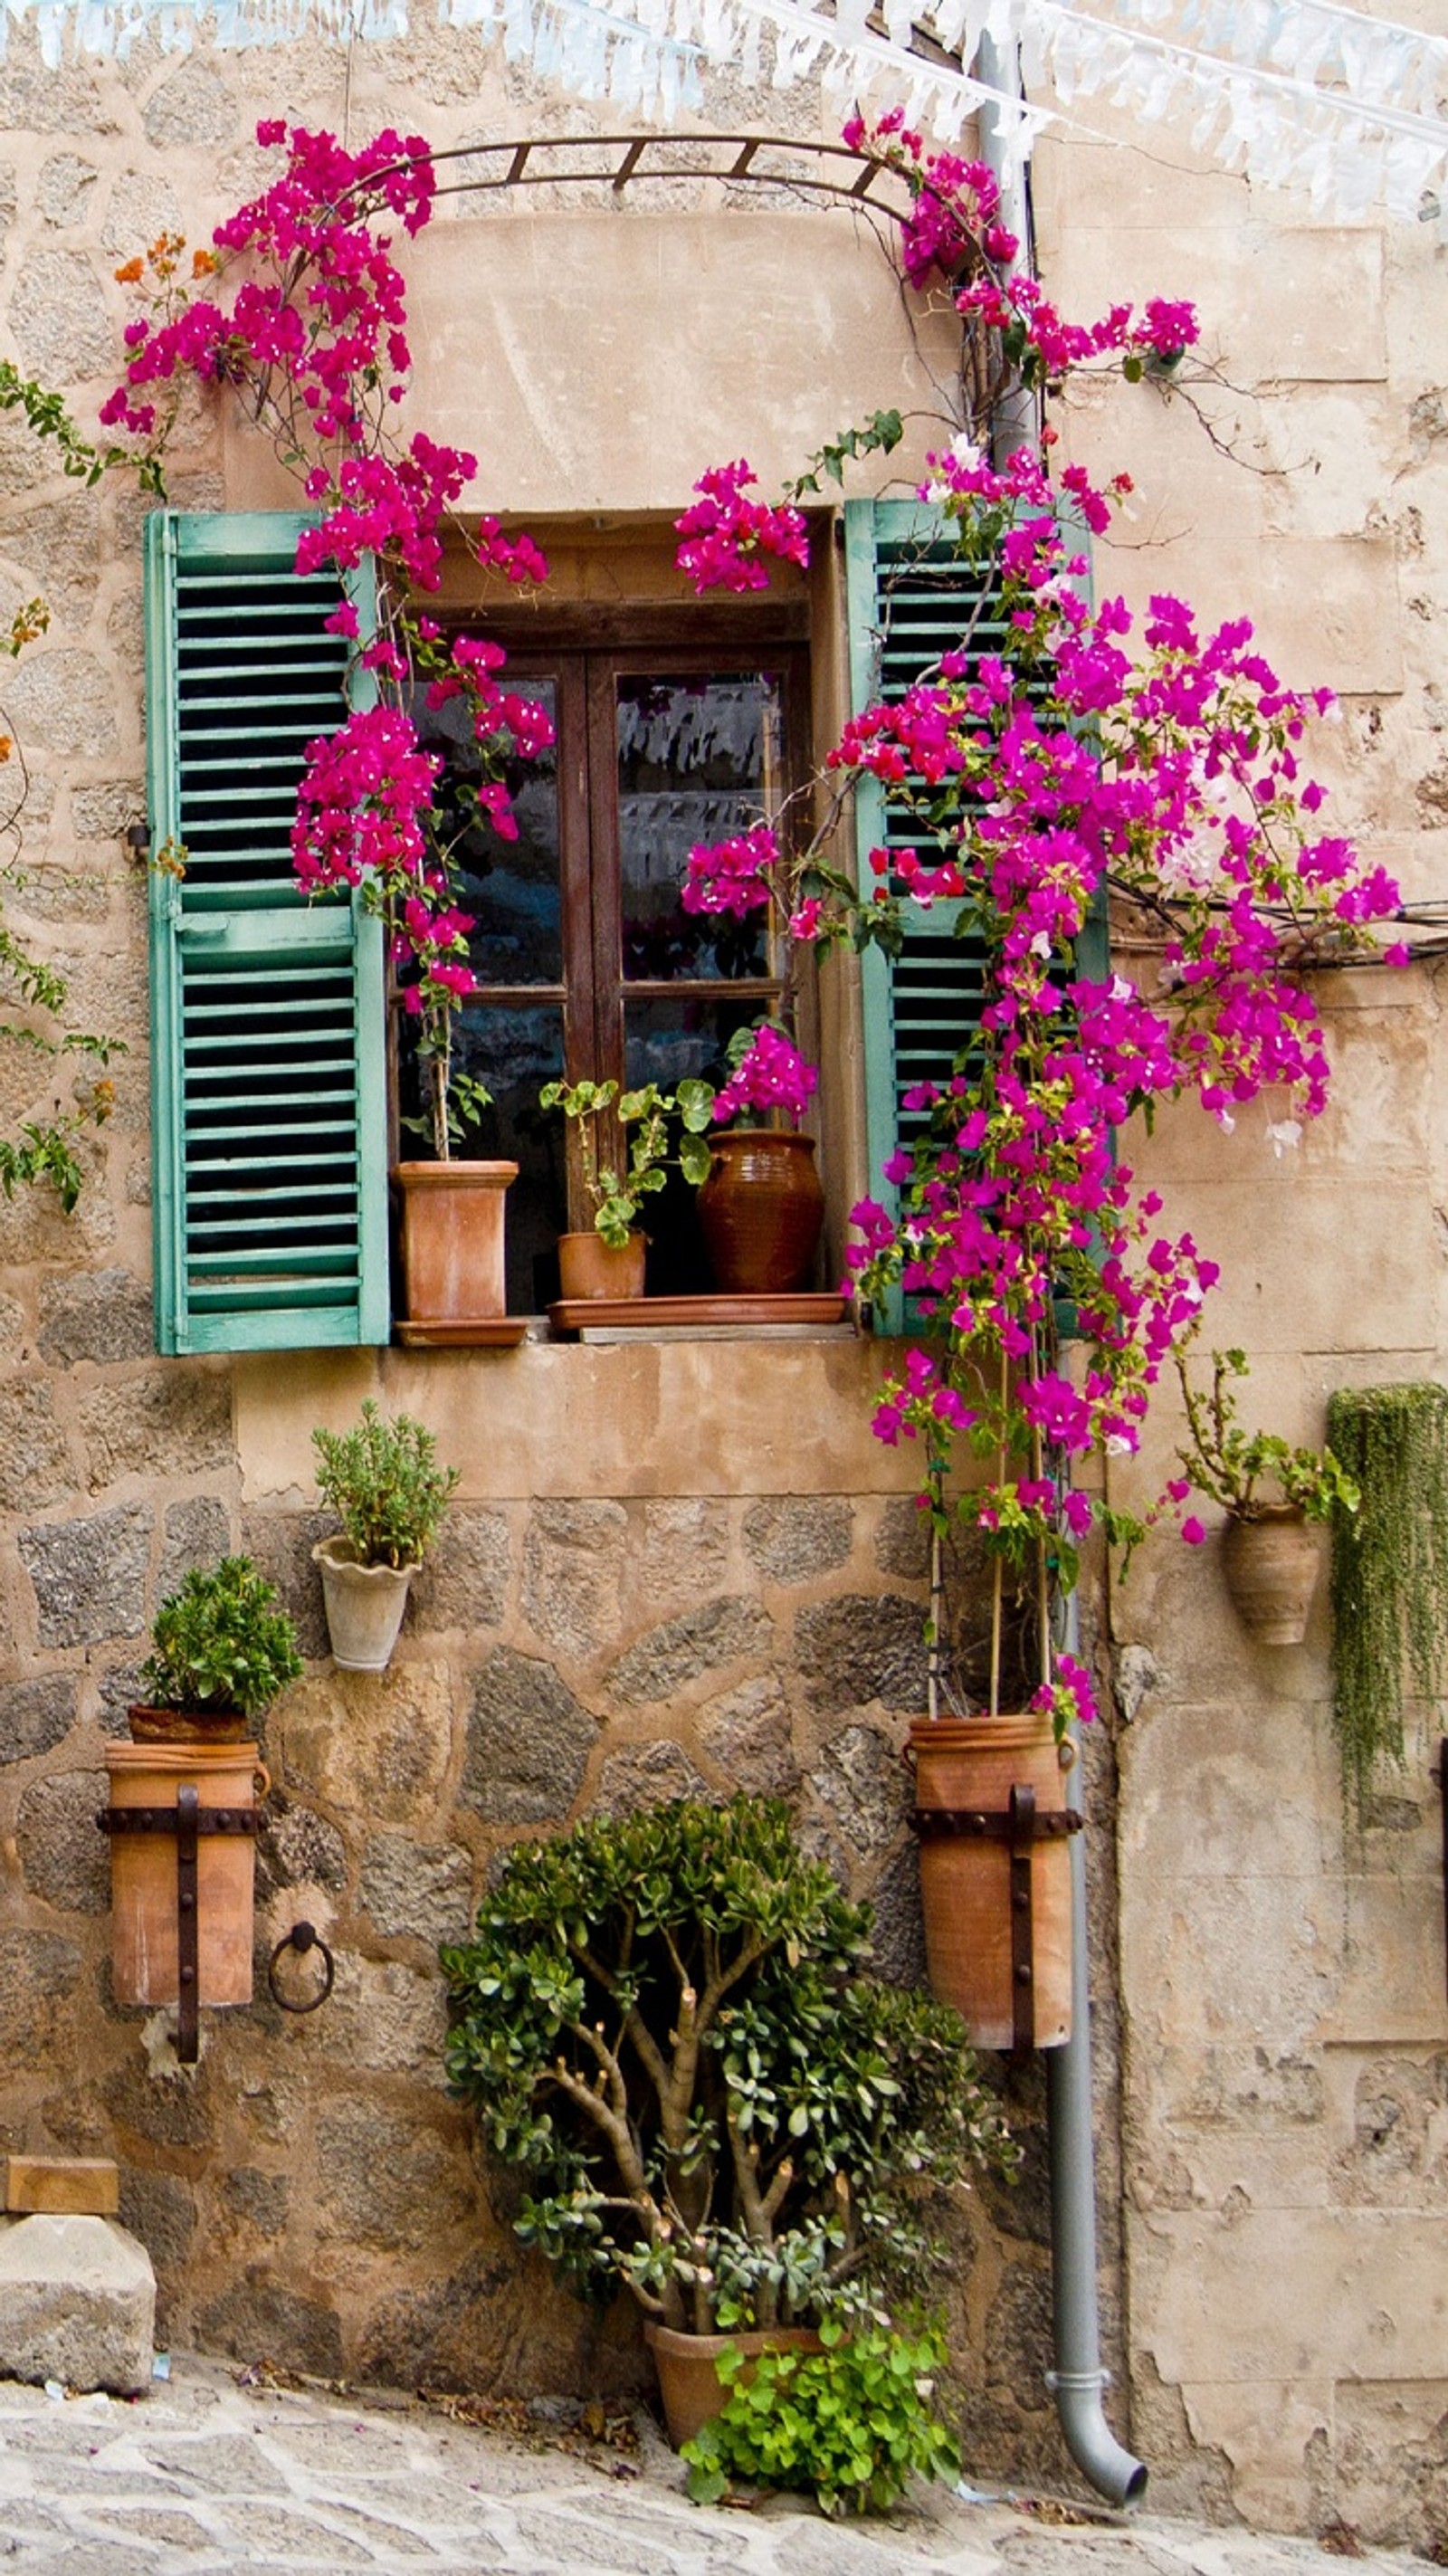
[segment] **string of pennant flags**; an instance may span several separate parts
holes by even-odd
[[[1045,124],[1086,123],[1097,100],[1143,124],[1173,126],[1220,166],[1305,196],[1315,214],[1351,219],[1382,209],[1407,219],[1433,212],[1438,191],[1448,198],[1448,38],[1369,16],[1337,0],[969,0],[418,0],[451,25],[469,27],[567,94],[663,125],[703,109],[705,75],[721,66],[763,92],[817,82],[827,109],[904,102],[910,120],[947,142],[985,109],[1007,150],[1022,159]],[[410,0],[0,0],[0,50],[12,24],[34,23],[45,62],[55,66],[67,52],[123,56],[143,33],[167,50],[188,47],[203,30],[221,49],[277,45],[308,34],[347,44],[405,36]],[[969,71],[983,36],[1020,49],[1026,98],[994,89]]]

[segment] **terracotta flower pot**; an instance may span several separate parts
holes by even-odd
[[[407,1317],[418,1323],[460,1323],[503,1316],[506,1310],[504,1247],[505,1194],[519,1167],[510,1161],[399,1162],[391,1174],[400,1196],[403,1287]]]
[[[1311,1523],[1292,1505],[1268,1507],[1255,1520],[1229,1519],[1222,1535],[1222,1559],[1228,1590],[1240,1616],[1259,1643],[1276,1646],[1302,1643],[1321,1564],[1323,1525]]]
[[[631,1233],[625,1246],[608,1245],[595,1229],[560,1235],[558,1243],[561,1294],[564,1301],[637,1298],[643,1297],[647,1243],[642,1233]]]
[[[933,1993],[960,2013],[976,2046],[996,2049],[1063,2045],[1071,2036],[1071,1870],[1068,1832],[1060,1821],[1067,1815],[1063,1772],[1049,1716],[1031,1714],[913,1722],[909,1744],[915,1764],[922,1895],[929,1974]],[[1025,1910],[1014,1905],[1010,1824],[1012,1791],[1019,1787],[1033,1792],[1035,1836],[1025,1847],[1030,1886],[1028,1959],[1020,1930]]]
[[[112,1823],[111,1848],[113,1980],[116,2000],[123,2005],[173,2005],[179,1996],[177,1844],[174,1834],[146,1827],[131,1831]],[[196,1901],[198,2002],[207,2006],[244,2006],[252,1997],[254,1835],[240,1828],[198,1835]],[[181,1785],[194,1784],[200,1807],[248,1814],[271,1786],[254,1740],[225,1746],[112,1743],[105,1748],[112,1811],[174,1809]]]
[[[815,1139],[788,1130],[721,1130],[708,1138],[714,1161],[698,1197],[699,1218],[716,1284],[721,1291],[734,1294],[791,1293],[809,1284],[823,1219],[824,1194],[814,1163]]]
[[[315,1544],[310,1554],[321,1575],[333,1661],[342,1670],[380,1672],[386,1669],[400,1629],[414,1564],[397,1569],[360,1560],[351,1541],[335,1534]]]
[[[732,2334],[688,2334],[648,2321],[644,2333],[655,2359],[669,2439],[676,2450],[696,2435],[703,2425],[721,2412],[729,2393],[717,2375],[717,2359],[728,2350],[738,2349],[754,2359],[766,2352],[795,2351],[818,2353],[822,2348],[818,2333],[812,2328],[794,2327],[739,2331]]]

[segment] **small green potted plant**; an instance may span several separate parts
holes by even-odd
[[[529,2188],[515,2227],[585,2297],[627,2290],[645,2314],[672,2438],[682,2443],[724,2402],[716,2365],[723,2351],[815,2342],[822,2320],[860,2316],[929,2282],[936,2256],[921,2202],[987,2164],[1010,2170],[1015,2153],[953,2011],[868,1978],[870,1910],[847,1902],[826,1866],[800,1851],[784,1804],[739,1796],[723,1807],[684,1800],[617,1818],[592,1818],[552,1841],[516,1845],[481,1910],[473,1942],[441,1952],[454,2010],[446,2061],[452,2089],[474,2105],[491,2151],[523,2170]]]
[[[1319,1525],[1359,1509],[1358,1487],[1329,1448],[1294,1447],[1277,1434],[1247,1431],[1238,1420],[1232,1382],[1250,1374],[1246,1355],[1239,1349],[1213,1353],[1210,1388],[1194,1386],[1184,1348],[1174,1353],[1189,1436],[1175,1453],[1185,1474],[1168,1485],[1169,1497],[1180,1504],[1193,1489],[1224,1511],[1223,1563],[1229,1590],[1243,1621],[1262,1644],[1281,1645],[1302,1642],[1319,1571]],[[1186,1518],[1182,1535],[1198,1543],[1206,1535],[1199,1520]]]
[[[143,1698],[128,1714],[135,1742],[241,1742],[284,1687],[302,1672],[293,1622],[280,1606],[276,1589],[245,1555],[224,1557],[214,1568],[193,1569],[158,1609],[152,1627],[152,1650],[141,1667],[138,1681]]]
[[[370,1398],[363,1403],[360,1422],[341,1434],[320,1427],[312,1433],[321,1501],[341,1519],[342,1530],[319,1541],[311,1552],[321,1574],[334,1662],[344,1670],[379,1672],[386,1669],[400,1628],[411,1578],[436,1535],[459,1477],[459,1470],[438,1465],[435,1435],[405,1413],[388,1419]]]
[[[559,1110],[577,1128],[584,1194],[594,1211],[592,1229],[559,1237],[561,1291],[565,1300],[639,1297],[644,1291],[646,1244],[641,1222],[644,1199],[663,1190],[674,1155],[671,1122],[678,1118],[683,1138],[677,1157],[689,1178],[698,1181],[709,1168],[703,1137],[713,1111],[713,1086],[688,1077],[669,1095],[652,1083],[624,1092],[615,1080],[551,1081],[539,1092],[543,1110]]]

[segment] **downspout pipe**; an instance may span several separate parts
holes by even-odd
[[[1095,2490],[1117,2507],[1138,2503],[1148,2487],[1148,2468],[1118,2442],[1105,2418],[1101,2397],[1111,2378],[1101,2363],[1098,2296],[1085,1832],[1070,1837],[1072,1904],[1072,2036],[1066,2045],[1046,2051],[1049,2166],[1052,2230],[1054,2368],[1046,2374],[1070,2456]],[[1020,242],[1014,268],[1034,272],[1030,201],[1023,160],[1007,148],[1005,112],[988,108],[982,112],[982,156],[1000,188],[999,220]],[[1035,396],[1018,381],[1008,388],[997,405],[992,431],[992,459],[999,472],[1023,446],[1037,444],[1041,424]],[[1018,47],[983,33],[974,65],[980,81],[1004,97],[1023,97]],[[1064,1604],[1064,1648],[1073,1652],[1080,1641],[1077,1601],[1071,1593]],[[1078,1784],[1084,1771],[1078,1744],[1074,1776]]]
[[[981,155],[1000,189],[997,221],[1016,238],[1019,246],[1011,273],[1034,273],[1034,250],[1030,199],[1023,159],[1008,146],[1004,110],[988,105],[981,110]],[[1012,456],[1025,447],[1036,448],[1042,422],[1035,394],[1016,377],[995,404],[991,437],[992,461],[997,472],[1004,471]],[[1003,43],[986,31],[979,39],[974,69],[977,79],[1000,96],[1019,100],[1023,95],[1018,48],[1014,42]]]
[[[1075,2463],[1096,2491],[1118,2507],[1141,2502],[1148,2482],[1148,2468],[1116,2440],[1103,2411],[1102,2396],[1111,2379],[1101,2362],[1098,2301],[1085,1845],[1085,1832],[1070,1837],[1072,1888],[1072,2035],[1066,2045],[1046,2051],[1049,2173],[1051,2205],[1054,2368],[1046,2374],[1065,2442]],[[1067,1602],[1067,1651],[1076,1644],[1076,1606],[1073,1594]],[[1078,1746],[1073,1788],[1083,1766]]]

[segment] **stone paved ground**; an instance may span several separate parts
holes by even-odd
[[[417,2404],[349,2403],[310,2391],[242,2386],[223,2365],[177,2356],[170,2381],[136,2404],[0,2383],[0,2569],[21,2576],[199,2576],[249,2569],[261,2576],[364,2576],[367,2570],[462,2576],[824,2576],[895,2576],[932,2570],[943,2576],[1342,2576],[1343,2560],[1305,2541],[1212,2530],[1148,2516],[1062,2524],[999,2504],[970,2504],[936,2491],[894,2518],[841,2529],[781,2497],[754,2511],[696,2510],[683,2494],[679,2465],[647,2424],[635,2454],[596,2445],[588,2456],[522,2446]],[[1362,2576],[1406,2576],[1415,2562],[1387,2551],[1357,2559]]]

